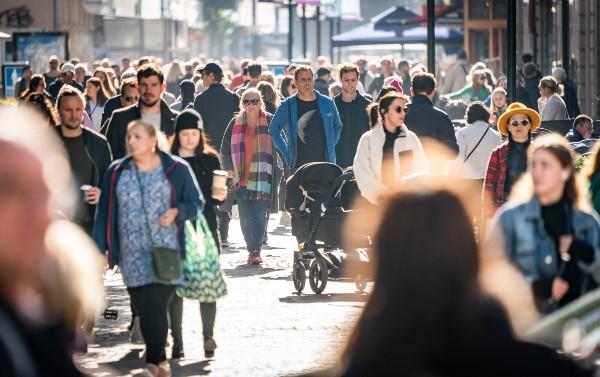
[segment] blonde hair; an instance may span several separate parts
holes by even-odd
[[[258,89],[254,88],[247,88],[243,93],[241,97],[240,104],[240,108],[243,112],[244,110],[243,102],[249,95],[253,94],[256,95],[259,101],[261,110],[264,110],[264,102],[262,98],[261,92]]]
[[[49,227],[46,233],[45,240],[47,251],[41,273],[42,281],[42,291],[48,313],[53,320],[75,327],[79,327],[85,323],[89,325],[93,323],[97,309],[101,308],[103,304],[103,287],[102,276],[104,264],[101,255],[92,239],[77,226],[67,220],[56,220]]]
[[[563,95],[563,85],[558,83],[558,81],[552,76],[545,76],[540,80],[539,85],[540,88],[549,88],[553,93],[558,95],[561,96]]]
[[[494,95],[498,93],[500,93],[504,94],[505,98],[507,97],[507,93],[505,89],[501,87],[497,87],[492,91],[491,96],[490,106],[489,108],[491,113],[493,114],[498,110],[494,102]],[[505,109],[507,104],[508,103],[505,103]]]
[[[585,210],[590,210],[589,200],[587,195],[583,195],[584,192],[581,177],[576,174],[574,165],[575,161],[575,156],[566,139],[557,133],[551,133],[541,136],[531,143],[528,152],[528,168],[527,172],[523,174],[515,184],[512,190],[509,198],[509,202],[514,202],[521,203],[529,201],[534,195],[534,187],[532,178],[530,172],[530,166],[533,154],[539,150],[545,150],[552,154],[559,162],[563,168],[569,168],[569,176],[565,184],[563,196],[573,207]]]
[[[144,121],[140,119],[141,120],[135,120],[130,122],[127,127],[127,132],[134,127],[141,126],[145,131],[151,138],[156,138],[157,141],[155,147],[155,152],[158,153],[161,151],[168,150],[168,140],[166,136],[162,132],[158,132],[152,124],[148,122]],[[129,148],[127,144],[127,150],[129,154]]]

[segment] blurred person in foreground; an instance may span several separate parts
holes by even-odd
[[[444,188],[429,188],[419,187],[419,191],[393,192],[382,197],[382,216],[377,218],[373,237],[375,254],[374,267],[375,278],[373,290],[363,312],[353,330],[337,365],[330,370],[313,376],[442,376],[446,377],[471,376],[593,376],[591,372],[546,347],[517,339],[505,310],[498,300],[487,293],[479,280],[482,267],[469,216],[458,195]],[[436,237],[431,237],[432,226],[437,230]],[[402,214],[418,214],[418,216],[407,216]]]
[[[0,157],[0,300],[0,375],[13,377],[40,376],[82,376],[81,372],[74,366],[72,357],[75,345],[76,328],[94,317],[101,291],[101,265],[97,251],[86,236],[74,226],[63,221],[52,222],[58,216],[69,216],[72,212],[71,205],[75,197],[74,185],[70,175],[68,161],[53,130],[37,115],[22,107],[2,107],[0,111]]]
[[[596,288],[600,279],[600,224],[597,216],[586,208],[583,191],[578,187],[574,170],[574,155],[566,140],[561,135],[551,134],[539,137],[529,150],[528,174],[524,176],[515,187],[509,203],[500,209],[491,228],[492,233],[497,232],[502,238],[507,257],[519,270],[530,283],[538,310],[543,313],[547,313],[570,303],[589,291]]]
[[[118,265],[122,272],[123,280],[137,314],[146,347],[146,374],[163,377],[170,376],[170,368],[166,358],[165,347],[168,330],[167,312],[177,286],[182,284],[184,278],[180,272],[176,277],[160,275],[160,263],[154,253],[157,248],[177,250],[180,266],[185,257],[185,243],[184,234],[181,230],[185,221],[195,219],[199,210],[203,210],[204,200],[188,163],[182,159],[160,151],[157,132],[153,124],[140,120],[129,122],[127,128],[126,139],[128,155],[112,163],[103,179],[94,227],[93,236],[101,251],[108,256],[110,266]]]

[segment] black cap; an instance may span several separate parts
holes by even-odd
[[[203,130],[203,124],[202,119],[200,115],[196,110],[192,109],[186,109],[178,114],[175,120],[174,129],[175,127],[175,135],[180,131],[188,129],[196,129]]]
[[[331,74],[331,69],[330,69],[326,67],[320,67],[316,72],[317,79],[318,78],[320,78],[329,74]]]
[[[209,72],[214,74],[217,76],[223,76],[223,72],[220,66],[215,63],[207,63],[203,68],[201,72]]]

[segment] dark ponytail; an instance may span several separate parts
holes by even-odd
[[[366,110],[368,115],[370,124],[370,128],[372,128],[379,122],[383,122],[382,115],[386,112],[393,101],[397,99],[401,99],[408,103],[410,102],[409,98],[397,91],[393,91],[384,95],[378,102],[374,102],[369,105]]]
[[[368,106],[366,110],[369,118],[370,128],[372,128],[378,123],[380,119],[379,108],[379,103],[377,102],[373,102]]]

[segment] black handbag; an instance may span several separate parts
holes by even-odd
[[[155,245],[150,227],[144,199],[143,185],[139,175],[137,167],[135,169],[136,176],[140,189],[142,208],[144,212],[146,228],[147,228],[152,245],[153,264],[154,264],[155,273],[158,279],[166,281],[174,280],[180,277],[182,270],[182,263],[179,250]]]

